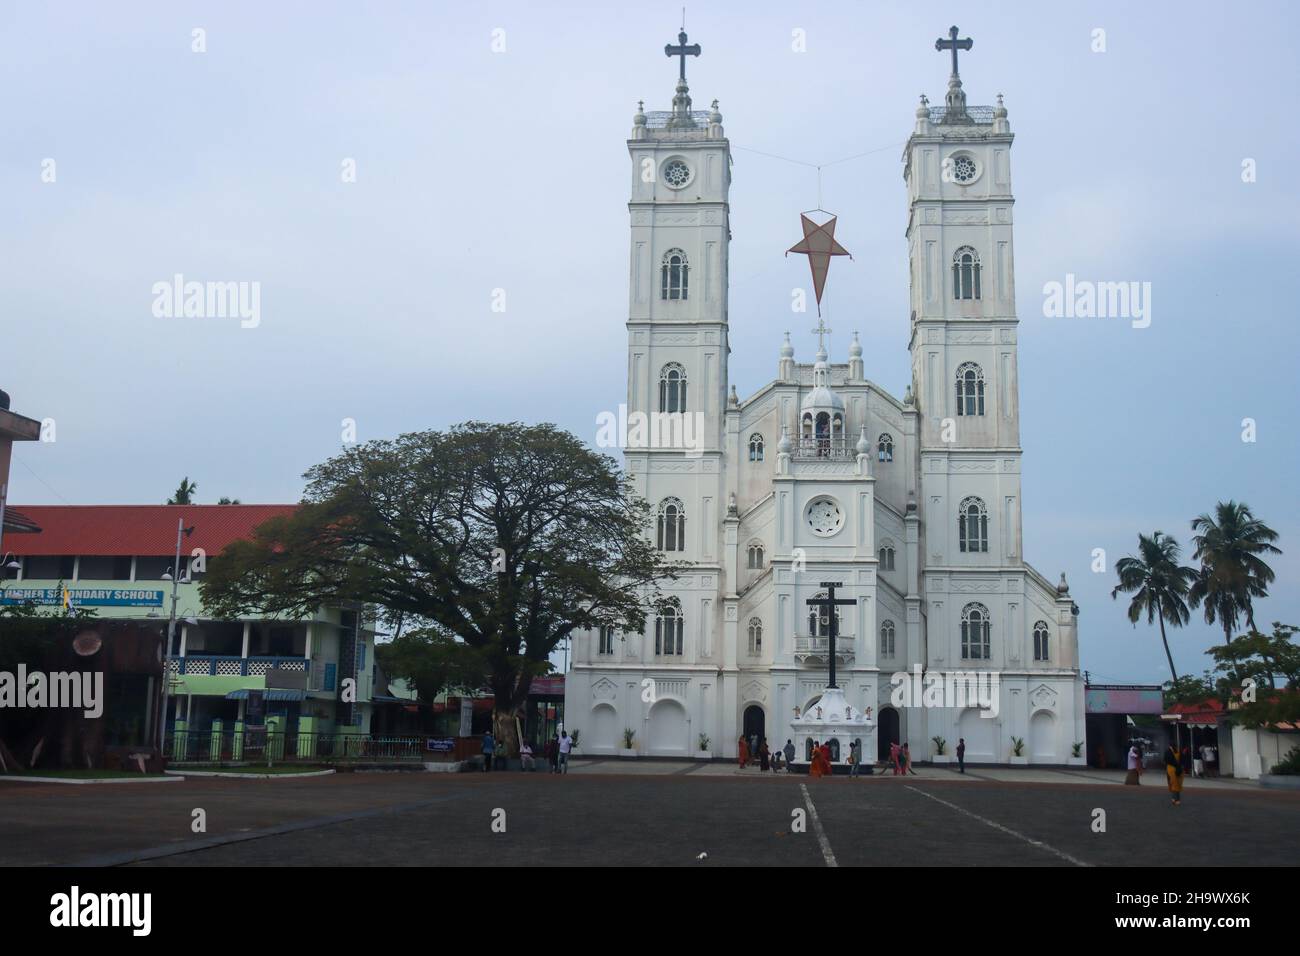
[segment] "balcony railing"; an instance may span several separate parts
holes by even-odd
[[[287,671],[306,671],[308,662],[306,658],[296,657],[261,656],[244,658],[236,656],[189,655],[170,660],[170,670],[171,674],[215,676],[262,676],[274,668]]]
[[[830,638],[826,637],[796,636],[795,641],[794,658],[799,661],[814,660],[824,662],[828,659]],[[851,662],[855,656],[855,637],[847,635],[837,635],[836,640],[836,662]]]
[[[856,455],[855,448],[849,444],[845,438],[802,438],[797,441],[792,456],[797,460],[853,460]]]
[[[374,760],[415,762],[426,759],[426,737],[404,736],[377,736],[355,733],[300,733],[293,731],[269,732],[265,730],[221,731],[198,728],[177,731],[174,727],[169,729],[164,742],[164,752],[172,763],[213,764],[228,762],[273,764],[278,762],[321,763]]]

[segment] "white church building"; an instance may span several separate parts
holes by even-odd
[[[775,751],[792,738],[791,719],[815,709],[828,683],[828,655],[836,654],[837,681],[851,706],[872,716],[863,748],[867,762],[905,740],[917,761],[936,754],[931,738],[943,737],[950,755],[963,737],[967,763],[1014,763],[1013,738],[1030,763],[1066,764],[1085,733],[1076,608],[1063,578],[1055,584],[1028,564],[1023,553],[1011,157],[1012,136],[1005,107],[967,106],[954,53],[945,106],[920,105],[902,157],[908,208],[911,386],[898,398],[864,377],[862,346],[856,333],[844,361],[833,361],[819,335],[814,363],[801,363],[787,334],[771,381],[742,398],[729,381],[728,292],[731,154],[719,111],[692,111],[683,64],[671,112],[636,112],[630,140],[630,281],[627,360],[629,413],[686,413],[702,424],[696,447],[628,447],[625,470],[656,516],[648,532],[669,558],[689,562],[639,635],[596,631],[575,635],[565,702],[565,725],[580,730],[581,753],[735,757],[740,735],[765,737]],[[926,699],[913,692],[923,677],[977,673],[993,696],[985,700]],[[829,647],[827,614],[806,602],[823,592],[822,582],[838,582],[838,639]],[[900,702],[896,675],[907,675],[907,697]]]

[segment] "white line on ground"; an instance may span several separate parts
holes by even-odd
[[[820,819],[805,783],[800,783],[800,788],[803,794],[816,837],[824,859],[828,867],[837,867],[838,865],[822,826]]]
[[[1035,840],[1020,833],[926,792],[908,784],[906,788],[939,803],[995,829],[1015,837],[1033,846],[1038,847],[1079,867],[1087,867],[1092,866],[1041,841]]]

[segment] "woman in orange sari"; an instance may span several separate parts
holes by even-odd
[[[1183,773],[1179,750],[1171,744],[1167,749],[1165,756],[1165,768],[1173,805],[1177,806],[1181,804],[1181,795],[1183,784]]]
[[[750,757],[748,743],[744,736],[740,736],[738,743],[738,754],[739,766],[742,770],[746,767]]]
[[[829,772],[829,767],[826,761],[825,754],[823,747],[816,742],[814,742],[809,770],[810,776],[820,778]]]

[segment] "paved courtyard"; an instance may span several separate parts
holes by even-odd
[[[527,774],[352,773],[301,779],[189,779],[177,784],[0,784],[0,865],[66,864],[171,866],[288,865],[803,865],[1102,866],[1125,865],[1294,865],[1300,840],[1300,794],[1264,791],[1246,782],[1189,780],[1182,807],[1171,807],[1160,777],[1149,775],[1141,788],[1123,787],[1120,774],[1087,770],[974,769],[964,777],[944,768],[919,768],[917,776],[821,779],[738,770],[729,764],[578,760],[569,775]],[[194,810],[205,811],[207,833],[193,833]],[[1097,810],[1105,811],[1106,833],[1091,829]],[[805,823],[803,833],[791,828],[797,817]]]

